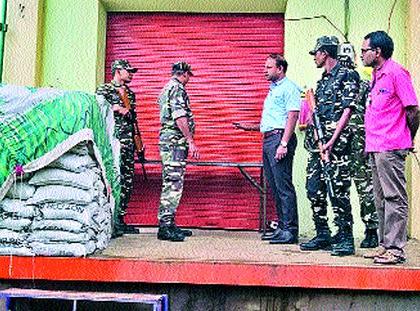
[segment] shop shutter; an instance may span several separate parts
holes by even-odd
[[[260,119],[262,104],[269,86],[264,76],[264,65],[267,55],[274,52],[283,53],[284,18],[283,14],[184,14],[150,13],[110,13],[107,21],[106,80],[111,79],[110,64],[114,59],[124,58],[139,69],[130,86],[136,93],[138,119],[146,149],[146,159],[158,160],[159,111],[156,102],[159,93],[170,77],[171,64],[180,60],[189,62],[192,66],[194,74],[187,86],[196,123],[196,142],[201,154],[201,162],[247,163],[261,161],[261,135],[257,132],[247,132],[234,129],[232,122],[244,121],[258,123]],[[190,166],[187,170],[184,194],[177,215],[177,224],[198,227],[253,229],[258,228],[259,192],[240,174],[239,169],[214,166]],[[134,191],[126,220],[131,223],[145,225],[155,225],[161,185],[161,167],[156,164],[146,164],[147,182],[140,167],[137,163]],[[258,168],[247,168],[248,172],[258,181],[260,172]],[[273,203],[268,201],[268,214],[273,216]]]

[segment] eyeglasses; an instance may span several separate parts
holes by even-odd
[[[362,48],[361,50],[361,54],[364,54],[368,51],[373,50],[371,51],[375,50],[373,48],[369,48],[365,49]]]

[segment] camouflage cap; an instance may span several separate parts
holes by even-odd
[[[126,70],[133,73],[137,72],[139,70],[136,68],[132,67],[128,61],[124,59],[118,59],[114,61],[111,66],[111,71],[114,72],[118,69],[121,70]]]
[[[192,76],[193,76],[192,69],[191,71],[191,66],[186,62],[184,62],[180,61],[182,62],[177,62],[172,65],[172,74],[180,73],[184,73],[187,72]]]
[[[337,37],[333,36],[322,36],[317,39],[314,49],[309,52],[310,55],[315,55],[315,54],[321,47],[326,46],[337,46],[338,48],[339,42],[339,41]]]

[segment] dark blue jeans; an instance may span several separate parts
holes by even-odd
[[[297,144],[297,139],[295,134],[293,134],[288,143],[286,156],[280,160],[276,160],[275,157],[276,151],[281,141],[282,133],[278,133],[265,138],[263,142],[263,162],[265,175],[274,196],[276,206],[276,210],[279,222],[279,227],[287,231],[298,237],[298,217],[296,191],[292,181],[293,164],[293,160]]]

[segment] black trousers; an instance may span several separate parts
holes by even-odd
[[[297,144],[297,139],[295,134],[293,134],[288,143],[286,156],[280,160],[276,160],[275,157],[276,151],[280,144],[282,133],[277,133],[265,138],[263,142],[263,163],[265,175],[274,196],[279,225],[283,230],[291,232],[294,236],[298,236],[298,217],[296,191],[292,181],[293,165],[293,160]]]

